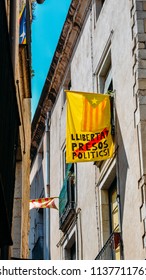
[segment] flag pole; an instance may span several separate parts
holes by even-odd
[[[46,197],[50,197],[50,112],[51,111],[47,112],[47,117],[45,123],[45,132],[46,140],[45,138],[46,144],[46,181],[44,187],[45,198]],[[47,208],[43,210],[45,210],[45,222],[44,239],[44,259],[46,260],[50,260],[50,209],[48,208]]]

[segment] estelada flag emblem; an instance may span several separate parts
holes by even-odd
[[[96,132],[98,130],[107,126],[109,126],[110,113],[110,109],[109,96],[104,96],[100,94],[93,94],[87,93],[86,95],[82,95],[83,103],[83,108],[82,127],[82,131]]]
[[[111,157],[113,153],[113,143],[111,133],[111,116],[110,99],[109,95],[105,94],[100,94],[81,92],[65,91],[67,95],[67,103],[66,126],[66,163],[73,162],[96,161],[103,160],[107,159]]]

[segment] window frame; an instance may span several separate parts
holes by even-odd
[[[109,49],[104,57],[104,58],[101,64],[97,74],[96,73],[97,81],[97,90],[99,93],[103,93],[103,94],[108,92],[109,90],[113,91],[113,86],[112,69],[111,53],[111,49],[109,47]],[[112,84],[112,89],[111,86],[111,82]]]
[[[74,243],[75,245],[75,256],[74,260],[77,260],[77,232],[76,225],[75,225],[70,232],[67,233],[66,236],[64,243],[62,245],[63,255],[63,259],[66,260],[72,260],[71,258],[71,254],[70,250]]]
[[[94,0],[94,22],[96,26],[96,23],[100,14],[102,8],[105,1],[106,0]]]

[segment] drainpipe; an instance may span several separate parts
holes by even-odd
[[[45,128],[46,152],[46,182],[44,188],[45,197],[50,197],[50,111],[49,113],[48,111],[47,116],[45,123]],[[45,210],[45,221],[44,238],[44,259],[46,260],[50,260],[50,209],[48,208],[47,208],[43,210]]]

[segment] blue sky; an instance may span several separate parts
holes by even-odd
[[[32,68],[36,74],[32,79],[32,105],[31,109],[32,113],[32,119],[36,109],[42,90],[43,86],[45,82],[48,71],[55,51],[62,29],[69,7],[71,0],[45,0],[44,4],[36,4],[35,13],[34,11],[35,18],[32,24]]]

